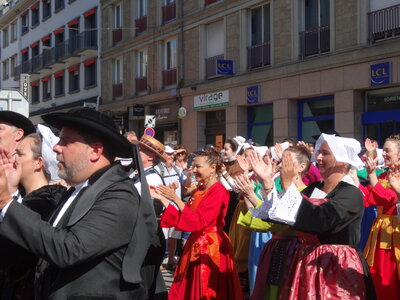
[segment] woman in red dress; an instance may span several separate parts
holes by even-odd
[[[152,196],[160,201],[166,208],[161,219],[161,227],[174,227],[178,230],[192,232],[184,247],[183,253],[174,274],[174,280],[169,292],[168,298],[172,300],[201,299],[208,299],[229,300],[244,299],[233,257],[232,248],[228,237],[223,230],[224,222],[229,200],[229,193],[218,180],[217,176],[222,164],[220,154],[214,149],[208,149],[203,151],[197,151],[193,164],[193,171],[196,177],[196,181],[200,183],[199,187],[194,191],[187,204],[177,197],[172,188],[163,186],[151,187]]]
[[[364,194],[364,201],[366,206],[376,205],[377,209],[378,215],[374,222],[364,252],[367,261],[369,266],[376,290],[378,299],[398,299],[400,292],[400,222],[396,204],[399,204],[398,195],[399,195],[393,185],[392,178],[397,172],[397,168],[400,162],[400,136],[396,135],[386,139],[383,149],[383,155],[385,162],[385,166],[389,167],[389,171],[382,173],[378,178],[374,171],[376,166],[373,158],[367,158],[367,166],[368,178],[370,185],[365,188],[360,186]]]

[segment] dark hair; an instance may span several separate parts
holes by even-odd
[[[227,142],[230,146],[233,152],[236,152],[239,146],[235,140],[231,139],[227,139],[225,142],[225,145]]]
[[[196,157],[200,156],[205,157],[207,163],[211,165],[215,164],[216,166],[216,170],[217,174],[221,169],[223,164],[222,158],[219,152],[219,151],[214,148],[211,148],[200,151],[196,151],[195,154]]]
[[[306,148],[307,147],[295,145],[288,148],[284,151],[289,151],[295,154],[296,159],[299,164],[304,163],[306,164],[306,168],[303,170],[302,175],[304,176],[308,171],[310,167],[310,163],[311,155],[310,151]]]

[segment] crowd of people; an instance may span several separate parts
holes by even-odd
[[[388,137],[382,148],[368,138],[361,143],[354,138],[342,137],[336,132],[323,133],[315,137],[315,143],[296,142],[289,138],[273,145],[259,145],[240,136],[228,138],[219,152],[212,144],[189,153],[184,145],[166,145],[149,135],[137,136],[132,130],[121,135],[112,119],[97,111],[85,108],[42,116],[45,125],[33,126],[29,119],[15,112],[0,111],[0,299],[186,299],[257,299],[398,299],[400,292],[400,135]],[[173,285],[167,290],[162,277],[162,269],[174,273]]]

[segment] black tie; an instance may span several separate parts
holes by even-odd
[[[56,209],[53,213],[49,220],[49,223],[52,224],[53,224],[61,210],[67,201],[71,196],[74,191],[75,191],[75,187],[71,187],[65,192],[62,198],[62,199],[58,205]]]

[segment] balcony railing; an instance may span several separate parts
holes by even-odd
[[[259,44],[248,47],[248,69],[252,69],[265,66],[271,64],[270,46],[270,42],[267,42]]]
[[[206,78],[209,78],[217,75],[217,60],[220,59],[224,59],[224,55],[222,54],[223,55],[218,55],[213,57],[207,58],[205,60],[206,74]]]
[[[56,46],[48,50],[44,50],[42,53],[23,63],[15,68],[15,72],[14,77],[18,77],[22,73],[26,73],[37,72],[42,69],[50,67],[54,64],[58,62],[66,60],[69,57],[78,55],[81,51],[92,49],[97,50],[97,31],[95,30],[93,31],[89,31],[83,32],[78,35],[74,36],[69,40],[58,43]]]
[[[172,2],[162,7],[162,20],[163,24],[167,22],[176,18],[176,2]]]
[[[117,98],[122,97],[123,93],[123,84],[121,83],[117,83],[119,84],[113,84],[112,88],[113,98],[113,99]]]
[[[369,24],[369,38],[370,42],[374,42],[378,40],[389,38],[400,35],[400,5],[397,5],[389,7],[383,9],[371,12],[368,14]]]
[[[112,35],[113,39],[112,40],[113,45],[114,45],[122,40],[122,28],[118,28],[118,29],[113,30]]]
[[[176,68],[172,68],[170,69],[164,70],[162,71],[163,87],[164,87],[176,84]]]
[[[138,93],[145,92],[147,89],[147,77],[139,77],[135,79],[136,87],[136,93]]]
[[[330,49],[330,30],[329,26],[323,26],[315,28],[301,32],[300,33],[300,56],[302,59],[307,56],[318,54],[324,52],[328,52]]]
[[[136,31],[136,35],[137,35],[145,31],[146,31],[147,27],[147,16],[143,16],[135,20]]]

